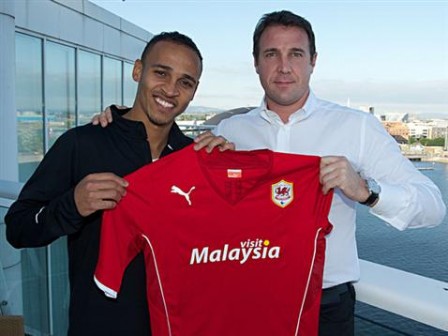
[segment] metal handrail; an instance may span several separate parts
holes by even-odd
[[[404,271],[364,260],[360,260],[361,276],[361,280],[355,284],[357,300],[376,307],[422,323],[448,332],[448,283]]]
[[[9,207],[17,198],[21,189],[22,189],[24,183],[8,181],[4,180],[0,180],[0,206],[3,207]]]

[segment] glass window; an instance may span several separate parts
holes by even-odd
[[[44,148],[43,129],[42,61],[42,40],[40,39],[18,33],[16,35],[16,91],[18,150],[19,180],[23,182],[29,178],[43,157]]]
[[[122,62],[108,57],[104,57],[103,62],[103,108],[112,104],[122,104]]]
[[[133,67],[134,65],[130,63],[124,62],[123,65],[123,104],[126,106],[130,107],[133,105],[137,89],[138,83],[133,80],[132,75]]]
[[[76,54],[75,48],[16,32],[16,96],[18,131],[18,157],[20,181],[24,182],[31,176],[46,151],[62,133],[74,126],[77,118],[79,124],[88,123],[93,114],[110,104],[124,104],[131,106],[135,97],[137,85],[132,78],[133,64],[81,50]],[[63,335],[67,333],[69,297],[67,250],[67,241],[64,236],[47,247],[32,249],[13,250],[19,262],[10,271],[23,282],[19,285],[15,284],[15,289],[6,291],[0,284],[0,293],[7,293],[9,301],[3,300],[2,310],[12,312],[13,308],[25,317],[27,332],[34,334]],[[0,216],[5,215],[0,210]]]
[[[50,308],[54,335],[67,335],[70,297],[70,293],[68,271],[68,262],[67,237],[61,237],[50,245],[47,250],[50,257],[46,260],[49,260],[48,265],[50,269],[49,282],[51,294],[51,300],[52,304]]]
[[[80,50],[78,53],[78,110],[78,125],[89,123],[93,115],[101,111],[101,59],[100,55]]]
[[[46,43],[45,61],[46,85],[45,96],[47,123],[46,126],[46,132],[48,139],[48,150],[58,137],[67,130],[75,125],[75,50],[76,49],[51,42]]]
[[[21,259],[20,257],[23,298],[24,317],[27,328],[31,328],[31,330],[40,330],[44,334],[49,334],[50,330],[49,298],[48,277],[47,248],[41,247],[42,248],[24,249],[21,252]]]

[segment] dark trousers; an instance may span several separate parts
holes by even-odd
[[[322,294],[319,323],[319,336],[354,336],[354,312],[356,297],[355,291],[353,285],[350,283],[346,283],[323,290]]]

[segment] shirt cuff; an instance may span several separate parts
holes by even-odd
[[[412,193],[404,187],[397,185],[380,184],[381,190],[377,204],[370,209],[370,213],[387,222],[399,230],[405,230],[409,222],[408,217],[412,218],[414,211],[409,211],[409,207],[412,202]]]

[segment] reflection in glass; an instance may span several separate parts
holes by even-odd
[[[112,104],[122,104],[122,62],[108,57],[104,57],[103,62],[103,108]]]
[[[123,104],[130,107],[133,105],[137,89],[137,82],[134,81],[132,77],[133,65],[133,64],[125,62],[123,64]]]
[[[101,59],[100,55],[80,50],[78,54],[78,125],[82,125],[88,123],[93,115],[101,111]]]
[[[75,49],[55,43],[49,42],[46,45],[45,60],[45,72],[46,86],[45,95],[47,124],[46,125],[46,133],[48,137],[47,150],[51,147],[59,136],[69,129],[75,126],[76,117],[75,112]],[[50,274],[47,280],[50,285],[51,298],[50,313],[53,330],[55,335],[66,335],[67,327],[68,303],[69,294],[68,281],[68,273],[66,239],[63,238],[53,242],[47,250],[49,263]]]
[[[47,151],[59,136],[67,130],[75,125],[75,49],[55,43],[49,42],[46,45],[45,63],[46,77],[46,92],[45,96],[47,120],[47,127],[46,132],[48,139]]]
[[[16,35],[16,101],[17,113],[18,147],[19,181],[24,182],[29,178],[43,157],[44,146],[43,131],[42,71],[42,39],[32,37],[18,33]]]
[[[68,271],[68,260],[67,237],[61,237],[50,245],[46,252],[50,255],[48,267],[51,269],[50,277],[52,305],[51,307],[52,311],[52,318],[54,335],[66,335],[68,326],[68,314],[70,299],[70,293]]]

